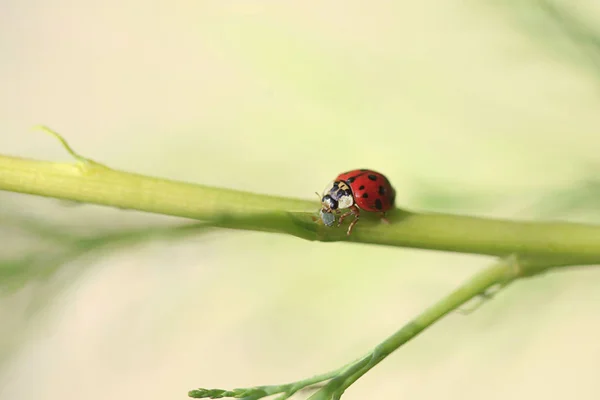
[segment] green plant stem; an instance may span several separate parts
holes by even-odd
[[[327,384],[314,393],[308,400],[338,400],[347,388],[392,353],[445,316],[476,297],[485,294],[490,289],[497,286],[500,290],[517,279],[533,275],[558,266],[550,263],[542,266],[542,262],[522,260],[510,255],[478,273],[469,280],[419,315],[381,343],[365,356],[334,371],[316,377],[298,381],[290,384],[266,386],[228,391],[216,389],[203,389],[193,390],[188,393],[191,397],[202,398],[220,398],[224,397],[247,398],[261,398],[272,394],[283,393],[283,399],[301,389],[320,382],[328,381]]]
[[[0,155],[0,190],[29,194],[202,220],[219,227],[285,233],[311,240],[332,241],[345,241],[501,256],[512,254],[568,259],[571,264],[597,263],[600,258],[600,226],[561,222],[525,222],[455,215],[415,213],[396,209],[389,217],[392,223],[388,225],[370,220],[366,214],[351,237],[347,237],[343,228],[328,228],[312,221],[319,206],[316,201],[279,197],[205,186],[145,176],[111,169],[94,162],[79,161],[75,164],[38,161]]]
[[[264,397],[276,394],[283,394],[283,396],[277,397],[277,400],[286,399],[299,391],[319,383],[330,380],[344,372],[348,368],[344,366],[340,368],[326,373],[290,383],[277,385],[273,385],[259,386],[251,388],[236,389],[229,391],[221,389],[198,389],[189,391],[188,396],[194,398],[224,398],[228,397],[239,398],[244,398],[256,396]]]
[[[515,257],[508,257],[482,271],[438,302],[429,308],[377,346],[368,356],[353,364],[343,373],[333,379],[324,387],[311,396],[308,400],[315,400],[338,399],[348,387],[393,352],[446,315],[475,297],[482,294],[491,287],[497,285],[505,285],[523,273]]]

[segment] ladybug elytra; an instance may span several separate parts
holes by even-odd
[[[334,214],[338,214],[341,210],[349,210],[341,215],[337,224],[340,226],[344,219],[353,214],[355,219],[349,224],[347,234],[350,235],[359,218],[360,210],[371,212],[380,212],[385,222],[385,212],[394,207],[396,193],[389,181],[384,175],[375,171],[366,169],[358,169],[339,174],[337,178],[326,187],[321,198],[322,206],[320,212],[320,218],[325,225],[332,226],[336,219]]]

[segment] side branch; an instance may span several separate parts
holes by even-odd
[[[279,394],[278,400],[288,399],[299,390],[314,388],[316,383],[325,383],[308,400],[339,400],[343,394],[350,386],[383,360],[448,314],[456,310],[467,302],[479,296],[487,294],[489,290],[493,288],[502,289],[515,280],[556,267],[551,264],[544,265],[537,263],[522,262],[515,256],[509,256],[478,273],[469,280],[416,317],[382,342],[366,355],[359,359],[328,373],[291,383],[279,385],[260,386],[229,391],[221,389],[209,389],[201,388],[189,391],[188,396],[195,398],[230,398],[259,399],[275,394]]]

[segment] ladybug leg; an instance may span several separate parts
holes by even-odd
[[[353,229],[353,228],[358,221],[360,212],[359,208],[355,205],[350,208],[350,211],[347,212],[341,216],[338,225],[339,227],[343,221],[346,217],[350,215],[354,215],[355,217],[353,221],[350,224],[348,228],[347,235],[350,235]]]
[[[347,236],[350,236],[354,227],[358,221],[360,216],[356,215],[355,219],[351,222],[348,228],[347,232]]]
[[[386,224],[390,224],[390,222],[386,217],[386,213],[384,212],[382,212],[381,218],[381,222]]]
[[[339,227],[343,222],[345,218],[351,215],[357,215],[359,212],[358,208],[355,206],[351,206],[353,207],[350,207],[349,211],[345,213],[340,216],[339,221],[337,226]],[[339,210],[335,210],[338,212],[339,214]],[[355,209],[356,207],[356,211]]]
[[[339,228],[343,222],[345,218],[352,214],[352,213],[353,212],[349,211],[345,213],[341,215],[340,214],[339,220],[337,225]]]

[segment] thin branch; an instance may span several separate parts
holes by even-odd
[[[309,398],[309,400],[332,399],[339,398],[346,389],[352,384],[389,355],[448,314],[475,297],[481,295],[493,286],[500,285],[504,286],[521,275],[520,266],[517,261],[516,257],[509,257],[491,266],[477,274],[464,284],[429,308],[377,346],[362,363],[358,363],[343,374],[331,381],[322,389]]]
[[[475,297],[483,295],[492,288],[496,287],[500,290],[515,280],[536,274],[558,266],[551,263],[543,266],[541,262],[521,261],[515,256],[509,256],[475,275],[469,280],[419,315],[381,343],[365,356],[334,371],[319,376],[282,385],[262,386],[251,388],[236,389],[232,391],[228,391],[220,389],[198,389],[188,392],[189,396],[195,398],[247,398],[258,399],[275,394],[282,394],[280,399],[286,399],[301,388],[309,388],[316,383],[328,382],[312,395],[308,400],[336,400],[340,398],[346,389],[361,377],[391,354],[441,319]]]

